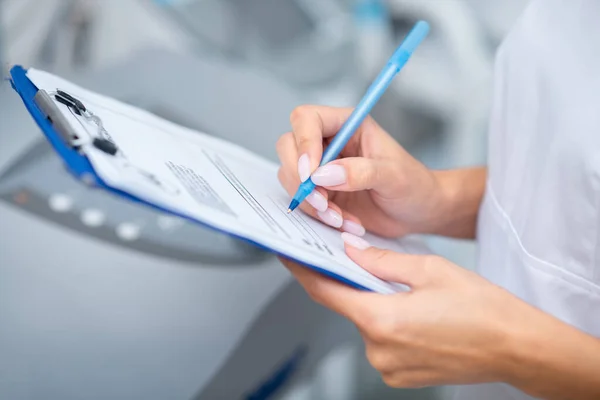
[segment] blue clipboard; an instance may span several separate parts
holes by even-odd
[[[114,188],[106,184],[96,172],[86,156],[65,141],[52,122],[36,103],[35,98],[39,90],[27,76],[27,71],[22,66],[16,65],[10,69],[10,80],[12,88],[18,93],[27,109],[55,151],[63,160],[68,171],[79,180],[134,202],[140,203],[165,213],[173,215],[244,241],[273,254],[286,258],[310,268],[322,274],[360,290],[367,291],[371,290],[357,283],[317,266],[308,264],[249,239],[220,229],[213,226],[157,205],[132,195],[122,190]]]

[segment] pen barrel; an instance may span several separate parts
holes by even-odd
[[[368,115],[381,96],[386,90],[395,76],[403,67],[411,56],[414,51],[427,35],[429,31],[429,24],[424,21],[418,21],[389,60],[387,65],[372,83],[367,92],[340,130],[336,135],[334,139],[324,152],[320,165],[324,165],[336,159],[339,154],[363,121]]]
[[[316,186],[310,178],[300,184],[298,189],[293,199],[297,201],[300,203],[314,190]]]
[[[402,43],[396,52],[397,53],[401,51],[406,53],[409,55],[413,53],[422,41],[427,35],[429,31],[429,24],[424,21],[418,21],[408,34],[406,36]],[[396,54],[394,54],[393,59]]]
[[[386,66],[373,82],[362,99],[326,149],[323,154],[320,164],[322,166],[336,159],[342,150],[359,127],[391,83],[393,79],[406,63],[416,48],[429,32],[429,25],[424,21],[419,21],[413,28],[405,38],[403,42],[391,57]],[[289,210],[292,210],[305,199],[305,198],[316,187],[310,178],[301,184],[295,195]]]
[[[362,99],[338,132],[333,140],[325,150],[322,157],[320,165],[324,165],[336,159],[342,150],[378,101],[392,81],[399,69],[396,64],[388,63],[387,67],[382,71],[369,88]]]
[[[397,65],[400,70],[427,35],[429,31],[429,24],[424,21],[418,21],[407,35],[401,44],[391,57],[389,62]]]

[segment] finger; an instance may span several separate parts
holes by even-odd
[[[339,228],[343,225],[344,219],[344,213],[339,206],[328,200],[328,195],[325,189],[317,187],[313,191],[306,199],[306,201],[301,203],[299,207],[305,212],[311,216],[335,228]],[[287,192],[292,195],[295,190],[297,179],[290,177],[285,171],[280,170],[279,174],[281,182]],[[361,223],[355,216],[350,216],[350,219],[354,222]]]
[[[279,181],[290,196],[294,195],[300,183],[296,168],[297,153],[296,144],[292,133],[288,133],[279,138],[277,145],[277,150],[278,156],[282,165],[278,173]],[[306,202],[301,204],[301,209],[306,212],[311,213],[310,207],[306,203],[307,203],[318,211],[325,212],[328,206],[327,201],[327,191],[317,188],[306,198]]]
[[[343,233],[342,237],[345,243],[345,249],[348,256],[356,263],[367,271],[379,278],[386,281],[400,283],[410,286],[412,288],[419,288],[428,284],[431,280],[426,265],[435,256],[421,255],[403,254],[371,246],[363,239],[347,233]]]
[[[321,304],[344,316],[354,322],[363,320],[365,314],[369,312],[369,305],[371,301],[376,301],[377,294],[368,292],[363,292],[344,284],[334,280],[305,266],[300,265],[288,259],[282,259],[283,263],[305,289],[312,299]]]
[[[286,171],[288,170],[293,171],[297,174],[297,169],[298,155],[296,143],[293,132],[288,132],[279,138],[276,143],[276,149],[279,160],[281,165]]]
[[[392,351],[389,347],[374,341],[369,338],[369,333],[365,332],[366,333],[361,332],[361,334],[365,343],[365,355],[370,364],[378,371],[383,374],[391,373],[397,371],[398,365],[404,360],[399,360],[397,356],[397,351]]]
[[[360,219],[346,210],[342,209],[343,217],[343,223],[341,229],[343,231],[359,237],[366,235],[366,230],[363,225]]]
[[[322,158],[323,146],[323,139],[335,135],[352,112],[352,109],[346,108],[340,108],[306,105],[298,107],[291,112],[290,121],[297,147],[298,157],[298,171],[300,179],[302,182],[309,178],[311,173],[316,170]]]
[[[359,218],[347,211],[342,209],[336,204],[333,202],[329,201],[327,210],[323,212],[317,210],[315,218],[328,225],[339,230],[351,233],[357,236],[363,236],[366,232],[366,231]]]
[[[365,234],[365,230],[358,218],[350,213],[341,210],[339,206],[328,201],[328,192],[322,188],[318,187],[306,198],[306,202],[302,202],[300,207],[303,211],[333,227],[361,236]],[[287,133],[280,138],[277,143],[277,152],[282,165],[278,172],[278,179],[288,194],[291,196],[295,193],[300,182],[296,172],[290,166],[290,160],[294,160],[297,154],[296,148],[296,144],[292,137],[291,133]]]
[[[328,194],[326,190],[322,188],[315,188],[312,193],[307,196],[304,202],[299,205],[300,209],[312,216],[317,217],[317,212],[322,212],[326,211],[329,205],[328,198]],[[283,187],[290,196],[294,195],[299,183],[297,176],[294,172],[286,171],[281,167],[278,173],[278,178]]]
[[[385,196],[387,192],[393,193],[397,193],[397,184],[402,181],[399,178],[400,173],[394,163],[387,160],[373,159],[361,157],[350,157],[348,158],[338,159],[319,168],[312,174],[311,179],[317,185],[333,191],[344,191],[348,192],[375,189],[380,194]]]
[[[431,371],[399,371],[401,372],[382,373],[382,379],[385,384],[392,388],[417,389],[426,387],[432,384],[431,381]],[[434,381],[436,385],[442,384]]]
[[[322,188],[317,187],[306,199],[306,202],[302,202],[299,207],[303,211],[312,217],[326,224],[342,231],[348,232],[357,236],[361,236],[365,235],[366,231],[360,219],[352,213],[342,209],[335,203],[328,200],[328,193]],[[278,175],[280,181],[288,193],[293,189],[295,180],[293,178],[285,177],[285,173],[281,168]]]

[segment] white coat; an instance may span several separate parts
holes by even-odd
[[[478,271],[482,276],[503,287],[527,302],[589,334],[600,337],[600,0],[533,0],[498,50],[495,69],[495,91],[489,131],[488,182],[479,217],[477,238],[479,246]],[[469,400],[530,399],[527,395],[503,383],[455,387],[454,399]]]

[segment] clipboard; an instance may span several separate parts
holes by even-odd
[[[28,78],[26,69],[19,65],[14,65],[10,71],[10,82],[12,87],[20,96],[26,108],[54,150],[63,161],[68,172],[85,185],[109,192],[115,195],[152,208],[158,211],[176,216],[248,243],[270,253],[296,262],[322,274],[356,289],[364,291],[374,291],[365,286],[317,265],[312,265],[271,248],[246,237],[224,230],[202,221],[153,203],[120,189],[108,185],[95,170],[85,153],[74,145],[69,135],[69,127],[64,125],[67,121],[52,120],[52,114],[42,102],[47,93],[38,89],[34,83]],[[52,106],[56,107],[54,101]]]

